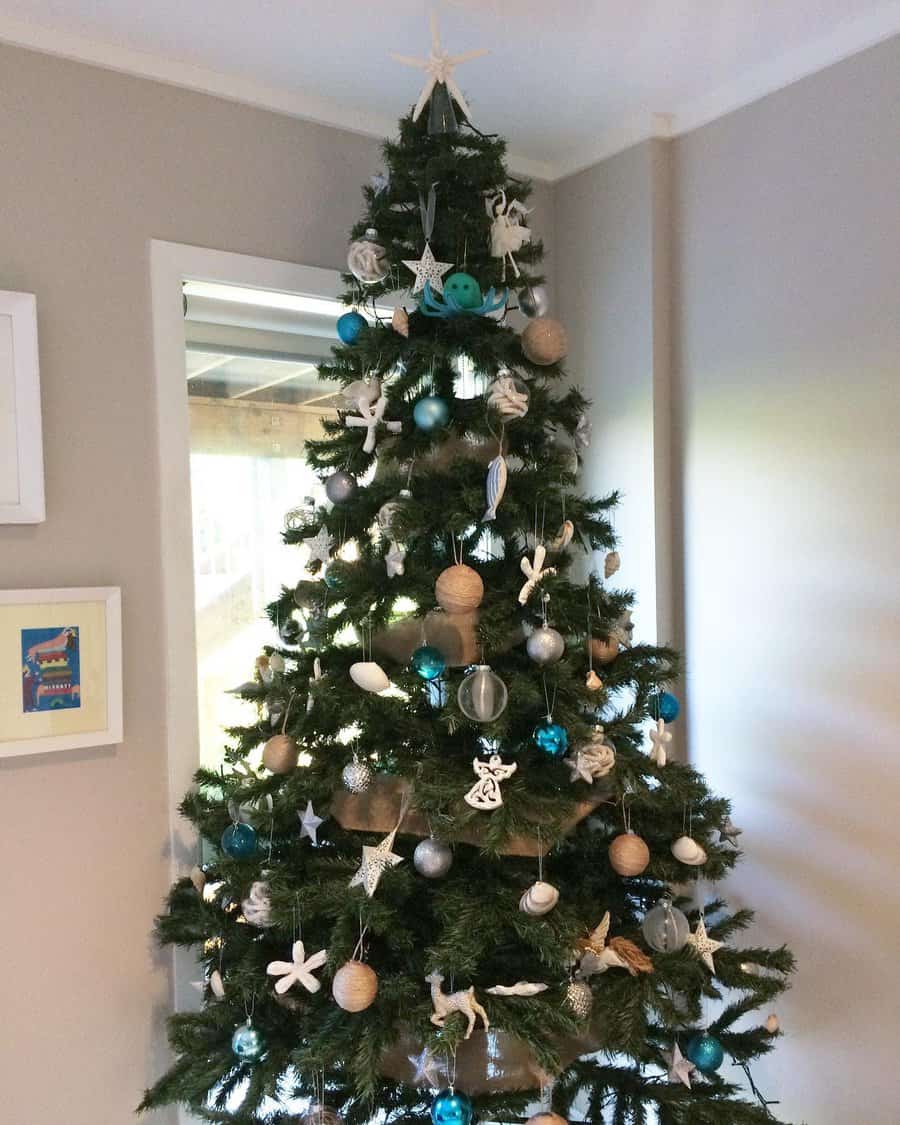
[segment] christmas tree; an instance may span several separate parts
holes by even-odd
[[[619,562],[609,516],[618,498],[585,496],[578,489],[578,469],[589,443],[585,397],[564,385],[565,329],[547,314],[539,241],[528,230],[529,185],[504,167],[504,141],[477,131],[447,65],[433,66],[419,103],[384,149],[387,172],[364,188],[365,214],[352,232],[341,340],[320,375],[342,386],[346,407],[308,447],[308,460],[324,479],[328,501],[292,523],[285,539],[307,551],[304,576],[269,607],[274,636],[240,693],[258,707],[259,722],[231,731],[225,771],[201,770],[181,807],[215,857],[175,884],[157,929],[163,943],[199,948],[206,974],[204,1008],[170,1020],[174,1065],[145,1096],[142,1109],[183,1102],[202,1120],[239,1123],[299,1121],[298,1103],[310,1124],[393,1119],[464,1125],[472,1119],[521,1122],[540,1105],[539,1121],[741,1125],[776,1119],[752,1080],[750,1064],[774,1046],[778,1021],[750,1018],[783,990],[794,963],[789,951],[736,946],[752,916],[707,893],[740,856],[729,808],[689,766],[667,759],[668,724],[678,717],[676,653],[631,641],[631,595],[610,584]],[[408,294],[390,319],[380,313],[386,294]]]

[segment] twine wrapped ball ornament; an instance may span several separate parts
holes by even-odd
[[[366,1010],[374,1001],[378,991],[378,976],[368,964],[355,960],[347,961],[336,973],[332,985],[332,994],[339,1007],[345,1011],[354,1013]]]
[[[287,734],[278,734],[269,739],[264,745],[262,757],[262,764],[274,774],[289,774],[298,766],[299,748],[295,739]]]
[[[484,596],[484,583],[478,572],[468,565],[460,563],[446,568],[438,577],[435,587],[435,594],[438,604],[448,613],[454,614],[465,613],[480,606]]]
[[[617,640],[611,637],[604,638],[594,637],[589,638],[589,650],[591,659],[598,664],[605,665],[611,663],[619,655],[619,646]]]
[[[648,866],[650,859],[650,851],[645,841],[639,836],[631,832],[626,832],[615,837],[609,846],[608,853],[610,864],[617,873],[625,877],[632,877],[641,874]]]
[[[542,1112],[531,1117],[526,1123],[526,1125],[569,1125],[567,1119],[554,1112]]]
[[[527,359],[540,366],[548,366],[558,362],[567,355],[568,345],[566,330],[559,321],[549,317],[536,317],[531,319],[521,337],[522,350]]]

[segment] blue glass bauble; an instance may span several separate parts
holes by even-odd
[[[533,738],[537,746],[548,755],[555,757],[559,757],[565,754],[569,744],[568,733],[563,726],[546,719],[533,730]]]
[[[653,701],[652,712],[657,719],[661,719],[668,723],[670,723],[677,719],[680,713],[680,704],[676,696],[669,692],[661,692],[654,697]]]
[[[342,315],[338,320],[336,325],[338,336],[345,345],[352,345],[356,343],[362,330],[366,327],[367,323],[364,317],[356,311],[350,311]]]
[[[446,661],[442,653],[433,646],[425,644],[416,649],[412,654],[410,661],[411,667],[423,680],[430,681],[435,680],[444,670],[446,666]]]
[[[330,564],[325,567],[323,574],[323,580],[326,586],[331,590],[336,590],[340,584],[341,578],[339,571]]]
[[[473,1109],[471,1101],[465,1094],[449,1089],[445,1089],[436,1096],[431,1107],[431,1115],[434,1125],[470,1125],[473,1114]]]
[[[248,1022],[238,1027],[232,1036],[231,1045],[233,1053],[239,1058],[245,1061],[257,1061],[264,1053],[266,1048],[265,1041],[261,1033]]]
[[[685,1055],[701,1072],[710,1073],[717,1071],[724,1061],[724,1051],[720,1041],[707,1032],[701,1032],[694,1035],[688,1042]]]
[[[482,303],[482,293],[478,281],[470,274],[463,272],[454,272],[443,281],[443,292],[445,297],[452,297],[459,307],[466,309],[478,308]]]
[[[244,823],[238,823],[228,826],[221,837],[221,846],[223,851],[232,858],[241,859],[253,857],[257,850],[257,832],[251,825]]]
[[[445,400],[437,396],[431,395],[419,399],[415,404],[413,411],[414,422],[419,429],[428,432],[445,426],[449,419],[449,408]]]

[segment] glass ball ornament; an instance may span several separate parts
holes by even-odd
[[[453,857],[451,848],[444,842],[431,837],[423,840],[416,846],[413,855],[414,866],[417,872],[427,878],[434,879],[444,877],[451,867]]]
[[[432,645],[423,644],[414,651],[410,659],[410,666],[423,680],[430,681],[435,680],[445,670],[446,661],[442,653]]]
[[[358,311],[349,311],[337,319],[336,328],[339,338],[344,344],[349,346],[356,343],[362,331],[368,325],[365,319]]]
[[[257,851],[258,841],[257,832],[251,825],[244,823],[233,823],[226,828],[221,838],[221,848],[229,857],[237,859],[244,859],[253,857]]]
[[[567,987],[565,997],[565,1004],[577,1020],[586,1020],[591,1012],[593,1004],[593,993],[589,984],[585,981],[578,981],[572,980]]]
[[[560,757],[567,751],[569,743],[568,735],[566,728],[547,717],[533,731],[533,739],[538,748],[549,756]]]
[[[322,573],[322,578],[326,586],[330,590],[334,591],[339,587],[341,579],[340,568],[335,566],[333,562],[325,566]]]
[[[696,1034],[688,1041],[685,1053],[686,1057],[702,1072],[707,1074],[717,1071],[724,1061],[724,1050],[719,1040],[708,1032],[704,1031]]]
[[[299,1125],[344,1125],[344,1120],[335,1109],[318,1103],[313,1103],[299,1121]]]
[[[278,630],[280,639],[288,646],[296,646],[301,639],[302,631],[300,624],[294,617],[288,617],[285,621],[280,624]]]
[[[503,680],[486,665],[479,665],[461,681],[457,694],[457,702],[464,715],[473,721],[487,723],[495,721],[502,713],[506,707],[508,698],[507,688]]]
[[[264,1038],[260,1031],[254,1027],[248,1019],[246,1024],[240,1025],[235,1031],[231,1040],[231,1048],[234,1054],[241,1060],[250,1062],[258,1060],[264,1054],[266,1047]]]
[[[473,1108],[471,1100],[463,1093],[450,1089],[445,1089],[435,1097],[431,1107],[431,1116],[433,1125],[470,1125],[473,1114]]]
[[[459,306],[464,309],[472,309],[477,308],[481,305],[483,300],[480,286],[477,280],[470,274],[460,271],[456,271],[443,280],[443,292],[445,297],[452,297]]]
[[[376,284],[384,279],[390,270],[384,247],[377,242],[378,232],[373,228],[367,228],[364,238],[355,240],[349,245],[347,260],[349,270],[357,280],[368,285]]]
[[[449,406],[443,398],[435,395],[428,395],[418,400],[414,405],[413,414],[415,425],[424,432],[429,432],[446,426],[449,419]]]
[[[529,318],[545,316],[549,310],[549,297],[546,287],[542,285],[528,286],[518,292],[519,310]]]
[[[372,772],[368,764],[355,757],[342,770],[342,782],[349,793],[360,794],[368,790],[372,782]]]
[[[671,899],[665,897],[645,915],[642,924],[642,931],[644,938],[652,950],[663,953],[677,952],[686,945],[690,932],[689,922],[684,913],[673,905]]]
[[[677,719],[680,713],[680,703],[676,696],[670,692],[664,691],[656,695],[652,701],[651,712],[657,719],[661,719],[667,723],[671,723]]]
[[[564,638],[557,630],[549,626],[544,625],[536,629],[531,633],[526,642],[526,651],[531,660],[540,666],[546,666],[558,662],[563,656],[565,649]]]
[[[358,484],[355,477],[350,473],[344,470],[337,470],[328,477],[325,482],[325,490],[327,498],[335,505],[346,503],[350,501],[356,496],[358,489]]]

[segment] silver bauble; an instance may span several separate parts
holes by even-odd
[[[519,309],[527,318],[545,316],[549,310],[549,297],[546,287],[542,285],[528,286],[518,292]]]
[[[553,664],[559,661],[563,655],[565,648],[564,637],[555,629],[548,626],[542,626],[532,632],[526,642],[526,650],[529,657],[540,666],[545,666]]]
[[[649,946],[655,951],[665,953],[678,951],[686,945],[690,932],[690,924],[683,912],[675,907],[669,898],[664,898],[647,913],[642,921],[642,933]]]
[[[353,475],[343,470],[338,470],[328,477],[325,483],[325,491],[328,498],[333,504],[340,504],[348,502],[354,498],[358,490],[358,483]]]
[[[347,259],[349,271],[363,284],[376,284],[386,277],[390,268],[385,253],[385,249],[377,241],[377,232],[373,227],[365,231],[365,237],[351,242]]]
[[[580,1020],[586,1020],[591,1012],[593,1004],[593,994],[590,986],[584,981],[571,981],[567,987],[565,999],[566,1005],[575,1017]]]
[[[440,878],[447,874],[452,864],[452,852],[449,845],[432,837],[422,840],[415,848],[413,858],[415,868],[419,873],[427,878],[433,879]]]
[[[365,763],[355,758],[346,765],[342,772],[342,780],[345,787],[350,793],[359,794],[366,792],[372,783],[372,773],[370,767]]]

